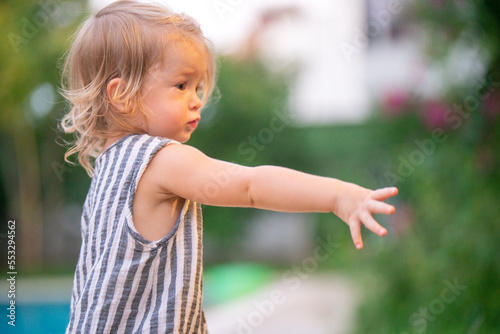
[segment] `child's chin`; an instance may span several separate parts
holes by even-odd
[[[186,135],[188,136],[183,136],[180,138],[174,139],[176,138],[171,138],[183,144],[189,141],[190,137],[192,136],[190,135]]]
[[[163,133],[159,135],[159,137],[171,139],[176,141],[180,143],[185,143],[190,139],[191,135],[191,134],[172,135],[171,135]]]

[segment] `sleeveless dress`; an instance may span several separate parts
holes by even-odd
[[[179,144],[173,140],[145,135],[130,135],[120,139],[109,147],[96,159],[94,176],[84,205],[81,223],[82,244],[75,274],[71,302],[70,322],[65,333],[208,333],[202,308],[202,218],[200,204],[186,200],[179,217],[170,233],[159,241],[147,241],[135,229],[132,218],[133,201],[138,182],[150,161],[159,150],[169,144]]]

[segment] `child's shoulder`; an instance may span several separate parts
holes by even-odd
[[[154,155],[148,165],[145,174],[151,182],[159,186],[160,188],[179,195],[178,191],[183,187],[189,187],[194,182],[200,181],[199,175],[206,169],[207,163],[211,159],[197,149],[189,145],[182,144],[176,141],[171,140],[167,140],[158,150]]]
[[[154,158],[165,155],[164,150],[163,149],[168,146],[182,146],[180,145],[170,145],[173,144],[180,144],[176,141],[171,139],[148,135],[149,134],[128,134],[121,137],[111,138],[106,142],[102,151],[95,159],[95,168],[101,167],[102,168],[110,163],[116,166],[120,161],[129,163],[133,161],[140,164],[146,162],[146,166]]]
[[[165,170],[165,168],[171,168],[184,169],[189,168],[200,164],[201,160],[207,158],[202,152],[192,146],[180,143],[174,140],[157,137],[162,143],[153,158],[151,165],[153,167],[160,167],[161,170]]]
[[[130,147],[140,149],[146,146],[154,145],[165,146],[171,143],[177,143],[176,141],[168,138],[153,136],[146,134],[138,134],[134,133],[121,136],[108,138],[104,145],[101,155],[107,154],[108,152],[117,150],[126,149]]]

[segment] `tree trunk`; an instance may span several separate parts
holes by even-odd
[[[43,227],[42,196],[40,174],[40,167],[35,129],[29,124],[22,122],[14,132],[14,138],[17,162],[19,186],[19,204],[14,206],[19,209],[19,220],[16,216],[17,258],[17,268],[21,269],[26,268],[34,269],[41,266],[43,262]]]

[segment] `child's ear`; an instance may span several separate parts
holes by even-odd
[[[113,107],[115,107],[118,111],[123,112],[125,111],[125,102],[118,99],[117,100],[117,96],[119,96],[121,92],[120,92],[122,85],[122,79],[120,78],[114,78],[108,82],[106,91],[108,99]]]

